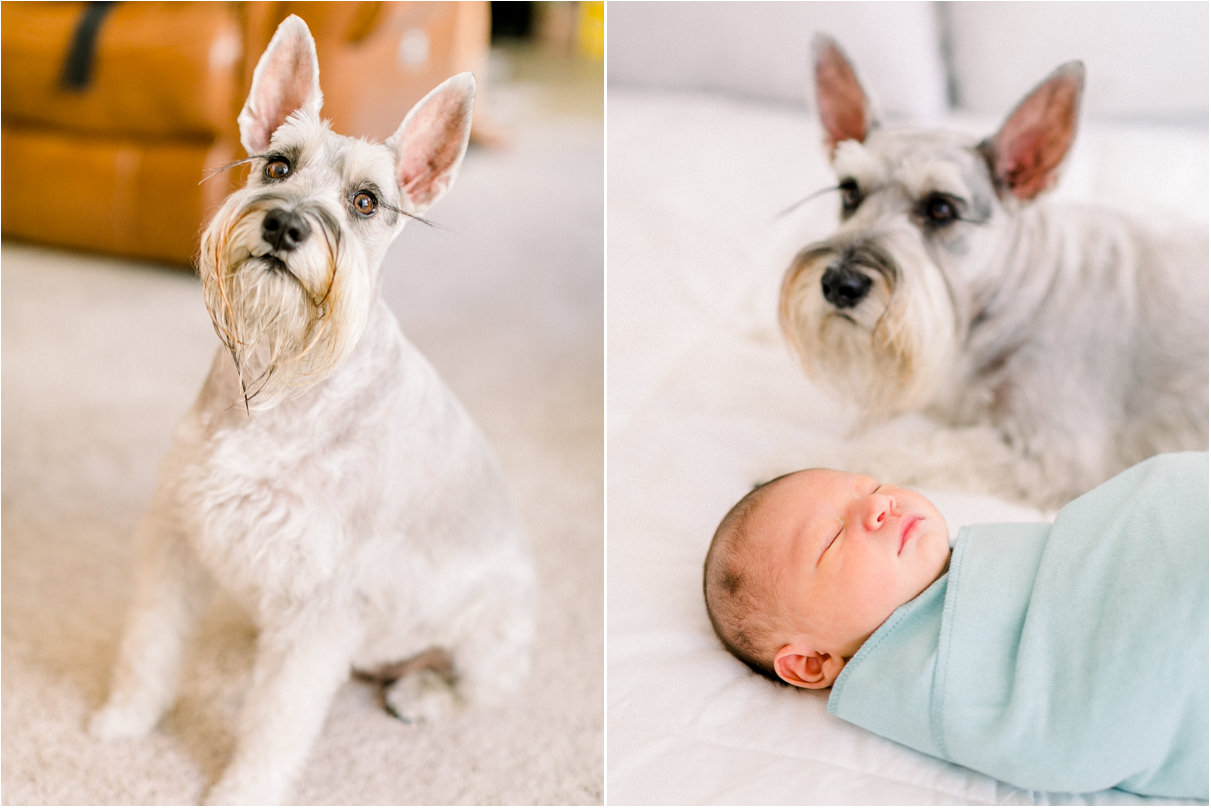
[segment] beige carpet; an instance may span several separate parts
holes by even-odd
[[[603,420],[603,188],[601,68],[556,64],[554,75],[532,67],[506,76],[498,61],[491,109],[509,141],[503,148],[474,148],[453,191],[431,214],[445,229],[409,228],[389,254],[384,291],[410,337],[426,352],[482,425],[501,457],[535,546],[544,596],[536,670],[528,689],[508,706],[430,726],[405,726],[382,713],[368,687],[351,681],[340,692],[294,796],[300,804],[587,804],[603,800]],[[102,702],[130,594],[130,540],[175,422],[192,402],[216,343],[194,276],[177,269],[6,243],[0,252],[2,290],[3,606],[2,796],[4,804],[175,804],[196,802],[220,771],[233,745],[231,730],[247,680],[253,647],[252,630],[230,601],[216,600],[189,657],[181,701],[150,737],[105,745],[84,733],[86,714]]]

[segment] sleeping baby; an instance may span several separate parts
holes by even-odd
[[[830,688],[829,712],[887,738],[1025,789],[1076,792],[1116,788],[1146,796],[1208,798],[1208,457],[1206,453],[1162,454],[1129,469],[1062,508],[1053,522],[964,526],[952,544],[943,516],[924,496],[856,474],[814,468],[779,477],[743,497],[720,522],[705,561],[703,594],[714,630],[728,650],[763,676],[803,688]]]

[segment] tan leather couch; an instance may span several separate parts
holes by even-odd
[[[467,69],[483,74],[489,45],[489,3],[268,2],[264,3],[118,2],[98,17],[86,84],[81,90],[64,87],[63,73],[87,4],[75,2],[7,2],[0,4],[0,136],[2,201],[0,215],[4,236],[76,248],[186,264],[192,261],[201,227],[222,198],[245,176],[245,170],[229,170],[201,183],[208,171],[244,157],[234,120],[244,101],[254,66],[280,20],[292,12],[304,18],[317,40],[326,114],[341,133],[384,138],[393,131],[412,104],[447,76]]]

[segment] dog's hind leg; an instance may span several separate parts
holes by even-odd
[[[233,804],[250,805],[277,804],[284,799],[323,725],[334,693],[348,676],[351,656],[361,638],[361,632],[344,611],[334,613],[297,615],[286,625],[262,630],[258,644],[252,684],[244,703],[237,732],[236,749],[221,778],[207,796],[207,805]]]
[[[415,667],[383,689],[384,705],[393,715],[407,722],[439,720],[463,705],[496,705],[519,688],[529,672],[535,632],[532,572],[526,564],[515,569],[517,577],[502,577],[481,588],[474,603],[460,613],[441,649],[434,649],[421,656],[430,664]]]
[[[170,494],[160,490],[136,533],[136,546],[140,555],[135,597],[120,648],[109,697],[106,703],[90,720],[89,731],[94,737],[105,739],[137,737],[150,731],[176,699],[184,648],[196,625],[211,589],[208,575],[196,558],[168,505]]]
[[[376,681],[380,684],[380,701],[384,709],[392,716],[406,723],[426,722],[440,720],[460,706],[461,702],[457,688],[458,678],[452,656],[443,648],[432,648],[396,665],[387,666],[370,674],[358,674],[362,677]]]
[[[432,647],[403,661],[378,667],[367,671],[354,669],[355,678],[377,685],[380,704],[387,713],[410,724],[410,717],[398,712],[390,694],[395,683],[407,676],[419,677],[423,675],[432,675],[444,681],[446,688],[452,688],[455,680],[453,661],[449,654],[444,648]]]

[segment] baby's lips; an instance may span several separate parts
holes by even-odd
[[[921,517],[913,515],[905,515],[902,519],[900,525],[900,537],[897,555],[901,553],[911,536],[915,531],[916,526],[922,521]]]

